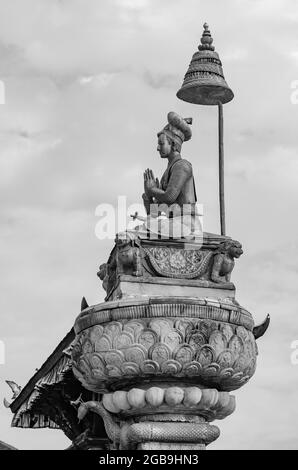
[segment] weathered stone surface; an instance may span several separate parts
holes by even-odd
[[[140,383],[147,378],[182,378],[189,383],[195,382],[203,385],[214,386],[219,390],[232,390],[240,387],[249,380],[255,371],[257,350],[253,333],[243,326],[209,318],[205,320],[193,317],[178,316],[178,308],[172,317],[166,316],[166,310],[170,311],[176,304],[164,304],[163,316],[154,317],[150,312],[149,318],[120,319],[101,324],[84,324],[85,328],[78,334],[72,351],[73,369],[75,374],[85,387],[92,391],[101,392],[118,388],[121,383]],[[211,306],[214,317],[221,309]],[[239,316],[233,315],[238,322],[241,317],[239,312]],[[207,305],[199,308],[207,309]],[[86,315],[82,320],[87,321]]]
[[[162,279],[169,280],[177,279],[177,285],[184,280],[199,280],[203,282],[203,286],[213,289],[217,292],[222,287],[232,291],[235,287],[230,281],[231,273],[234,267],[234,259],[242,255],[242,249],[240,243],[225,237],[213,237],[206,235],[201,243],[177,240],[155,240],[143,238],[134,230],[117,236],[115,246],[111,253],[108,262],[101,265],[99,270],[98,275],[103,282],[103,286],[107,293],[107,301],[123,295],[142,295],[142,288],[144,291],[144,284],[157,277]],[[127,291],[119,289],[119,278],[128,275],[140,283],[139,291],[135,282],[134,291],[129,292],[129,285],[124,286]],[[192,291],[188,294],[192,296]]]
[[[79,315],[74,326],[75,332],[78,333],[83,330],[92,326],[98,325],[98,330],[102,330],[102,324],[110,321],[127,320],[147,318],[175,317],[190,318],[194,318],[231,323],[235,325],[243,326],[251,332],[254,326],[254,322],[251,314],[237,303],[234,299],[229,298],[221,299],[214,299],[209,297],[197,298],[193,297],[157,296],[152,297],[145,296],[143,297],[129,298],[106,302],[88,308]]]
[[[100,402],[96,401],[82,402],[79,407],[78,412],[78,418],[83,419],[89,411],[99,414],[103,420],[107,434],[113,443],[114,448],[125,449],[138,449],[141,444],[148,443],[149,446],[152,443],[162,444],[165,449],[168,443],[172,443],[171,449],[175,449],[175,442],[179,450],[184,443],[187,446],[201,444],[203,448],[219,436],[219,429],[215,426],[210,424],[204,416],[204,409],[200,410],[193,410],[192,414],[188,415],[186,410],[179,410],[179,407],[171,405],[171,409],[166,409],[162,406],[157,408],[154,414],[145,414],[149,411],[139,404],[139,399],[135,404],[135,398],[145,396],[139,392],[144,392],[144,390],[133,389],[126,393],[138,412],[133,416],[125,416],[121,413],[116,417],[105,407],[104,403],[110,403],[110,399]],[[175,394],[184,395],[184,390],[176,387]],[[208,390],[205,396],[214,395],[215,390]],[[174,387],[165,391],[169,390],[173,391]],[[207,415],[210,410],[206,410]]]
[[[174,415],[188,416],[188,420],[196,416],[201,416],[209,422],[218,419],[222,419],[233,413],[235,406],[235,397],[226,392],[219,392],[215,389],[202,389],[198,387],[190,387],[170,386],[165,388],[157,387],[151,387],[146,390],[134,388],[128,391],[118,391],[103,395],[103,406],[110,412],[114,414],[121,413],[121,416],[129,417],[132,416],[150,416],[159,413],[163,413],[165,417],[169,414]]]
[[[109,295],[110,300],[152,297],[157,297],[161,298],[161,290],[165,297],[169,297],[171,296],[178,297],[201,298],[208,297],[212,294],[213,299],[235,298],[235,289],[233,283],[226,283],[216,284],[210,281],[181,279],[165,278],[158,277],[136,278],[132,276],[124,275],[119,275],[117,283],[114,289]]]

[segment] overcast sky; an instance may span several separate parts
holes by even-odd
[[[128,204],[141,202],[143,169],[150,167],[160,176],[165,167],[156,151],[156,134],[166,123],[167,112],[172,110],[193,119],[193,139],[183,146],[183,156],[193,163],[199,200],[204,206],[206,231],[219,233],[217,173],[217,109],[184,103],[175,97],[192,56],[196,50],[205,20],[209,23],[215,46],[223,62],[225,77],[236,96],[225,107],[226,209],[228,235],[242,242],[244,251],[233,273],[238,301],[250,311],[258,324],[270,313],[271,325],[266,335],[258,341],[259,355],[256,374],[244,388],[235,392],[238,407],[233,415],[220,422],[221,436],[210,448],[219,449],[298,449],[297,409],[298,366],[291,363],[291,342],[298,339],[297,289],[298,285],[298,219],[297,215],[298,185],[297,126],[298,106],[291,103],[291,83],[298,78],[298,3],[293,0],[0,0],[0,79],[5,83],[6,103],[0,106],[0,181],[1,253],[0,339],[6,343],[6,365],[0,365],[0,400],[11,395],[3,379],[11,379],[24,386],[72,326],[79,311],[81,297],[85,295],[90,304],[102,302],[104,295],[95,272],[100,264],[106,261],[113,244],[111,240],[97,240],[95,208],[102,203],[116,204],[118,195],[127,195]],[[0,439],[20,448],[65,448],[70,443],[60,430],[25,430],[10,428],[11,412],[0,405]]]

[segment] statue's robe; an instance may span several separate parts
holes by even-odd
[[[179,158],[170,165],[168,166],[161,179],[161,189],[165,192],[163,196],[159,196],[159,203],[164,203],[169,206],[173,205],[177,205],[177,211],[180,207],[181,214],[189,214],[196,215],[196,202],[197,200],[192,167],[191,163],[184,159]],[[175,212],[171,215],[175,217]]]
[[[183,238],[193,235],[200,236],[202,233],[201,225],[196,206],[197,199],[192,167],[191,163],[184,159],[179,158],[173,162],[168,166],[161,179],[160,186],[164,193],[159,195],[155,200],[159,206],[166,215],[160,215],[156,217],[157,214],[151,214],[146,224],[149,231],[160,234],[167,238]]]

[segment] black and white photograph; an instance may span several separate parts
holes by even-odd
[[[102,465],[132,468],[138,464],[199,464],[221,451],[298,450],[298,214],[298,1],[285,0],[0,0],[0,344],[0,450],[34,451],[95,450],[66,456],[85,455]]]

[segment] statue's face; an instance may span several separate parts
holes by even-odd
[[[167,137],[164,133],[160,133],[158,137],[158,143],[157,150],[160,154],[161,158],[167,158],[170,153],[171,153],[172,147]]]

